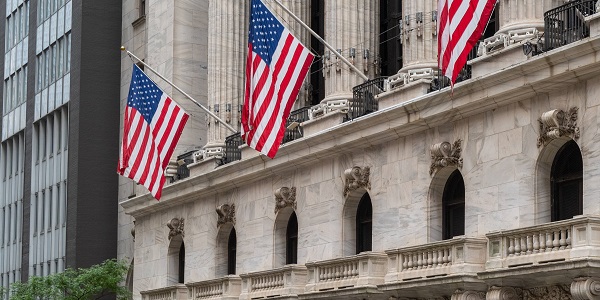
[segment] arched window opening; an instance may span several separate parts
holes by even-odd
[[[442,200],[442,209],[443,239],[450,239],[455,236],[464,235],[465,229],[465,190],[463,177],[459,171],[455,170],[450,175],[445,185]]]
[[[365,193],[361,199],[358,206],[357,210],[356,219],[356,252],[357,254],[361,252],[368,251],[372,251],[372,205],[371,200],[368,194],[369,193]]]
[[[183,242],[182,242],[179,250],[178,265],[178,283],[184,283],[184,279],[185,279],[184,275],[185,263],[185,247]]]
[[[551,211],[551,221],[556,221],[569,219],[577,215],[583,214],[583,165],[581,152],[576,142],[570,140],[559,149],[552,164],[551,175],[551,196],[552,200]]]
[[[297,258],[298,236],[298,226],[297,217],[294,211],[290,217],[287,225],[286,238],[286,264],[297,264]]]
[[[232,275],[236,274],[236,253],[237,241],[235,228],[232,228],[229,237],[228,241],[227,254],[228,252],[227,261],[227,273],[228,275]]]

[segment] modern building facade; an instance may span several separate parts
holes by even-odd
[[[0,265],[0,284],[5,288],[17,281],[26,281],[29,276],[43,276],[59,272],[68,267],[85,267],[116,257],[117,205],[118,186],[115,168],[118,155],[119,93],[119,55],[121,6],[119,1],[33,0],[10,0],[0,3],[0,11],[6,12],[0,26],[3,58],[0,64],[4,74],[2,87],[0,171]]]
[[[188,128],[177,158],[184,167],[170,173],[173,182],[164,188],[160,203],[125,179],[120,183],[119,255],[133,261],[129,280],[135,299],[598,299],[600,295],[600,223],[598,133],[600,85],[600,9],[595,0],[499,0],[485,34],[452,90],[437,71],[437,0],[374,1],[290,1],[283,1],[371,79],[365,82],[333,55],[304,33],[299,34],[318,56],[295,110],[288,120],[285,140],[276,157],[272,160],[240,144],[235,135],[213,130],[218,123],[208,119],[201,129]],[[139,1],[123,1],[123,40],[127,47],[145,55],[144,60],[188,88],[207,105],[238,127],[235,111],[243,94],[244,44],[249,1]],[[130,64],[122,64],[121,103],[125,102]],[[296,33],[302,30],[275,6],[275,10]]]

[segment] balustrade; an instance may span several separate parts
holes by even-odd
[[[172,286],[153,290],[145,291],[141,291],[142,300],[188,300],[188,288],[182,284]]]
[[[242,291],[240,299],[250,299],[267,298],[279,296],[297,295],[303,292],[307,281],[307,267],[299,265],[288,265],[277,269],[239,275],[242,279]]]
[[[186,284],[188,291],[189,289],[190,299],[238,299],[241,292],[241,281],[240,277],[234,275],[230,275],[223,278],[213,280],[191,283]]]

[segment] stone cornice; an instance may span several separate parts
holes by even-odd
[[[533,57],[522,63],[456,84],[452,96],[449,88],[420,96],[413,99],[372,113],[353,121],[340,124],[286,144],[281,147],[276,158],[271,160],[262,155],[231,163],[199,176],[189,178],[165,187],[163,191],[161,201],[156,201],[149,193],[120,202],[125,212],[137,218],[158,211],[227,191],[271,176],[306,166],[317,161],[385,142],[402,137],[512,103],[527,99],[537,94],[552,92],[586,79],[600,75],[600,61],[596,58],[600,51],[600,36],[594,36]],[[394,90],[380,95],[378,98],[399,97]]]

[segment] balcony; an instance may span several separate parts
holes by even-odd
[[[349,105],[347,116],[344,119],[344,121],[349,121],[378,110],[378,104],[375,96],[376,96],[384,91],[384,84],[387,77],[380,77],[369,80],[362,84],[358,85],[353,88],[353,98]]]
[[[589,36],[589,27],[585,22],[584,18],[595,13],[595,0],[578,0],[572,1],[548,11],[544,15],[544,28],[545,32],[544,45],[544,51],[548,51],[580,40]]]
[[[282,144],[292,141],[299,138],[303,138],[303,128],[299,125],[309,119],[309,111],[310,107],[306,106],[291,112],[286,122],[286,128],[282,142]]]
[[[600,256],[600,217],[584,216],[579,216],[569,220],[555,222],[529,227],[486,234],[489,240],[488,247],[488,253],[489,257],[486,263],[486,272],[479,274],[482,279],[497,279],[509,276],[513,278],[526,278],[532,281],[531,274],[536,274],[535,278],[545,282],[554,279],[558,276],[565,278],[570,276],[574,277],[582,273],[597,276],[600,272],[597,267]]]
[[[304,291],[307,281],[307,267],[299,265],[286,265],[288,266],[272,270],[239,275],[242,279],[242,291],[240,299],[259,299],[277,297],[296,297]]]
[[[342,297],[338,299],[346,299],[347,295],[354,294],[358,289],[362,293],[377,294],[382,293],[378,290],[377,285],[383,284],[386,271],[387,258],[385,254],[372,252],[364,252],[354,256],[335,259],[317,262],[311,262],[306,264],[308,271],[308,282],[305,289],[305,294],[301,295],[300,299],[313,299],[318,298],[333,299],[337,297]]]
[[[190,299],[207,299],[230,300],[238,300],[241,292],[241,281],[240,277],[233,275],[229,275],[222,278],[206,281],[185,284],[190,294]]]
[[[142,300],[188,300],[188,288],[182,284],[177,285],[163,288],[141,292]]]

